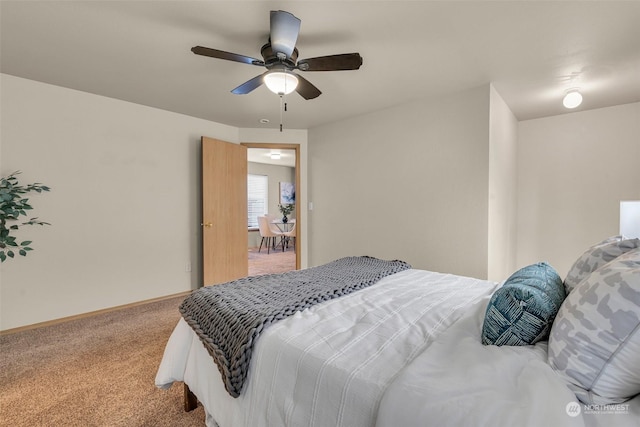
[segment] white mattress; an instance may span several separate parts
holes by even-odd
[[[488,299],[498,285],[491,282],[418,270],[408,270],[385,278],[373,286],[350,295],[317,305],[271,326],[264,331],[255,346],[247,381],[240,396],[234,399],[225,390],[216,366],[196,335],[182,319],[169,339],[155,384],[164,388],[178,380],[187,383],[207,412],[207,425],[224,427],[303,426],[387,427],[419,425],[430,425],[426,420],[436,420],[431,425],[466,425],[483,411],[488,425],[543,425],[564,425],[582,425],[584,417],[561,416],[548,418],[544,405],[551,404],[551,399],[539,401],[539,395],[571,399],[571,394],[546,363],[545,346],[512,348],[481,346],[479,329]],[[512,387],[514,381],[519,382],[529,377],[518,374],[518,369],[527,369],[534,362],[538,365],[526,374],[534,377],[536,386]],[[534,407],[527,413],[540,411],[535,417],[522,419],[512,417],[523,407]],[[632,415],[614,417],[613,422],[636,418]],[[475,380],[491,383],[491,387],[477,386]],[[507,404],[493,405],[492,401],[506,399]],[[500,412],[507,409],[511,415],[502,419]],[[479,373],[477,377],[470,374],[475,368]],[[501,383],[506,381],[509,387],[501,387]],[[566,403],[561,403],[564,412]]]

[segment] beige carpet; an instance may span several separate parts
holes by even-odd
[[[204,426],[204,412],[201,406],[189,413],[184,412],[182,400],[182,383],[173,385],[169,390],[158,390],[153,383],[168,338],[180,317],[178,307],[184,296],[58,324],[0,336],[0,426],[56,426],[168,426]],[[286,251],[257,252],[257,247],[249,250],[250,275],[277,273],[295,269],[295,253],[292,248]]]
[[[155,375],[167,340],[180,315],[177,308],[184,297],[180,297],[28,331],[0,336],[0,426],[7,426],[190,426],[204,426],[204,411],[200,405],[194,412],[184,413],[182,405],[182,383],[173,385],[169,390],[158,390],[154,384]]]
[[[258,248],[249,248],[249,276],[252,276],[261,274],[280,273],[292,270],[295,270],[296,259],[296,255],[292,247],[283,252],[282,249],[271,250],[268,254],[264,246],[260,252],[258,252]]]

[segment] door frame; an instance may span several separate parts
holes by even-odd
[[[296,208],[298,214],[296,220],[296,268],[298,271],[301,267],[301,254],[303,237],[302,234],[302,216],[300,212],[301,206],[298,201],[301,200],[301,192],[300,177],[301,173],[300,168],[300,144],[282,143],[271,143],[243,142],[239,144],[249,148],[295,150],[295,176]]]

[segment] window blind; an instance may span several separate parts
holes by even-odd
[[[248,174],[248,223],[248,227],[258,227],[257,217],[265,215],[267,212],[268,188],[268,176],[264,175],[260,175]]]

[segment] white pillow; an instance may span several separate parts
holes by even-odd
[[[567,295],[583,280],[591,273],[617,257],[629,251],[640,247],[640,239],[628,239],[621,235],[608,238],[586,250],[575,262],[569,271],[564,281],[565,289]]]
[[[587,404],[612,404],[624,402],[640,392],[640,249],[635,249],[614,259],[586,277],[565,299],[555,319],[549,339],[548,358],[550,365],[564,378],[579,400]]]

